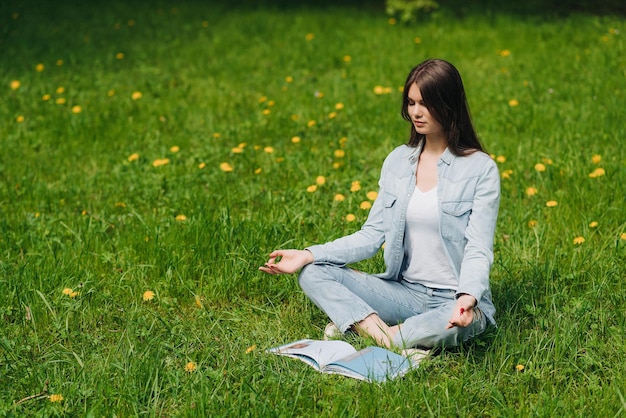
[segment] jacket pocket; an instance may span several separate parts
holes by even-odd
[[[463,241],[465,238],[465,233],[469,220],[473,205],[473,201],[449,201],[447,202],[442,202],[441,234],[446,239],[454,241]]]

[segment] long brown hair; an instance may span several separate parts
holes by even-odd
[[[442,126],[447,137],[448,148],[454,155],[461,156],[469,154],[476,150],[485,152],[473,126],[461,77],[457,69],[449,62],[439,59],[428,59],[412,69],[407,78],[404,88],[401,115],[406,121],[412,121],[408,111],[408,91],[414,83],[419,87],[422,97],[429,112]],[[415,147],[424,139],[424,135],[418,133],[411,122],[411,131],[408,145]]]

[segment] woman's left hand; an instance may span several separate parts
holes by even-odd
[[[465,327],[471,324],[473,320],[474,316],[473,310],[476,304],[476,299],[472,296],[468,294],[463,294],[458,298],[454,309],[451,317],[446,328],[447,329],[458,326],[459,327]]]

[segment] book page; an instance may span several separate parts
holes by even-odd
[[[334,361],[351,355],[356,353],[356,349],[346,342],[342,341],[322,341],[305,339],[271,349],[267,351],[276,354],[297,358],[305,362],[320,371],[324,368],[325,365]]]
[[[345,358],[334,361],[326,366],[324,370],[325,372],[341,374],[350,377],[376,382],[383,382],[403,375],[414,367],[410,360],[400,355],[380,347],[368,347]]]

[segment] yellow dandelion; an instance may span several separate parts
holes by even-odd
[[[295,136],[291,138],[291,142],[295,144],[301,142],[301,138],[299,136]]]
[[[196,364],[194,362],[190,361],[185,366],[184,370],[189,373],[194,372],[197,368]]]
[[[71,108],[72,113],[77,114],[82,112],[82,107],[77,105],[76,105]]]
[[[506,169],[508,170],[505,170],[501,173],[501,177],[504,179],[509,179],[511,176],[513,172],[513,170],[511,169]]]
[[[531,228],[533,228],[537,226],[538,221],[536,220],[532,220],[528,221],[528,226]]]
[[[175,219],[177,221],[183,222],[187,220],[187,218],[184,214],[180,214],[176,216]]]
[[[593,172],[589,174],[590,179],[591,178],[595,178],[603,176],[606,174],[605,170],[602,168],[596,168]]]
[[[154,292],[150,290],[146,290],[143,294],[142,297],[143,301],[150,301],[154,299],[155,295],[155,293]]]
[[[201,25],[202,27],[207,28],[209,26],[209,22],[207,21],[202,21]]]
[[[39,63],[35,66],[35,70],[38,72],[40,72],[44,71],[45,67],[43,63]]]
[[[232,165],[227,162],[224,162],[220,164],[220,169],[225,172],[232,172],[234,169]]]
[[[231,149],[231,152],[236,154],[240,154],[244,152],[244,149],[241,147],[235,147]]]
[[[601,37],[601,39],[603,42],[607,42],[609,41],[609,37],[605,35]]]
[[[312,33],[308,33],[305,37],[306,40],[309,41],[313,40],[314,38],[314,34]]]
[[[26,118],[22,115],[20,115],[16,117],[16,122],[19,123],[23,123],[25,119]]]
[[[55,403],[57,403],[63,401],[64,399],[63,395],[59,394],[51,394],[49,397],[49,401]]]
[[[195,303],[198,308],[202,308],[204,307],[203,303],[204,299],[203,297],[199,295],[195,295],[194,297]]]
[[[170,152],[174,153],[178,153],[180,151],[180,147],[178,146],[173,146],[170,148]]]
[[[324,185],[326,183],[326,179],[325,177],[320,175],[321,176],[317,176],[316,180],[316,184],[322,186],[320,185]]]
[[[510,50],[506,49],[499,52],[500,56],[505,57],[509,56],[511,54]]]
[[[495,154],[489,154],[489,155],[492,160],[495,160],[496,157]]]
[[[336,201],[340,202],[345,200],[345,196],[342,194],[336,194],[334,197],[334,201]]]
[[[13,90],[18,90],[16,89],[20,88],[21,84],[19,80],[12,80],[10,83],[10,88]]]
[[[271,112],[271,110],[269,109],[264,109],[262,112],[263,115],[269,115]]]
[[[274,153],[274,148],[270,146],[266,146],[264,149],[264,152],[267,153]]]
[[[62,66],[64,63],[65,62],[61,59],[59,59],[56,61],[56,65],[58,66]]]
[[[316,123],[316,121],[314,120],[309,120],[309,122],[307,122],[307,126],[309,127],[313,127]]]
[[[585,238],[581,236],[578,236],[573,239],[573,244],[580,245],[585,242]]]
[[[50,94],[45,94],[42,96],[42,100],[45,101],[46,101],[50,100],[51,96]]]
[[[254,351],[255,349],[256,351],[257,345],[255,344],[251,346],[246,349],[246,354],[248,354]]]
[[[345,155],[345,151],[341,149],[338,149],[333,152],[335,158],[343,158]]]
[[[620,236],[621,241],[622,240],[626,240],[626,233],[622,233]]]
[[[259,174],[262,172],[262,168],[258,167],[260,168],[256,168],[254,171],[254,174],[258,175]]]
[[[287,76],[285,79],[286,82],[288,83],[292,83],[294,80],[292,76]]]
[[[527,196],[531,197],[532,196],[536,195],[538,193],[538,189],[532,186],[528,187],[527,187],[525,192]]]
[[[336,110],[340,110],[344,109],[344,104],[340,102],[335,104],[335,108]]]
[[[263,103],[267,101],[268,100],[267,96],[261,96],[259,99],[259,103]]]
[[[198,164],[198,168],[200,169],[204,169],[206,167],[206,163],[204,162],[202,162]]]
[[[341,167],[342,165],[342,163],[340,162],[334,162],[332,166],[335,169],[337,169]]]
[[[356,192],[360,190],[361,190],[361,186],[360,181],[353,181],[351,184],[350,191],[352,192]]]
[[[221,134],[219,133],[213,133],[213,137],[216,139],[220,138],[221,136]]]
[[[318,98],[322,98],[324,97],[324,93],[320,91],[316,91],[314,94],[315,97]]]
[[[55,103],[61,105],[66,103],[66,99],[62,97],[58,98],[57,98],[55,102],[57,102]]]
[[[597,155],[593,155],[591,159],[592,163],[597,164],[599,164],[600,163],[602,159],[601,155],[595,154]]]
[[[133,153],[127,157],[127,159],[130,163],[131,162],[138,160],[140,156],[139,155],[138,153]]]
[[[384,94],[385,90],[386,89],[382,86],[378,85],[373,88],[373,90],[374,94],[379,95],[380,95]]]
[[[422,42],[421,38],[417,37],[414,38],[414,43],[417,44],[423,43]]]
[[[356,220],[356,216],[353,214],[347,214],[345,218],[347,222],[352,222]]]
[[[131,99],[134,100],[138,100],[142,97],[142,93],[139,91],[134,91],[131,95]]]
[[[74,298],[77,297],[80,293],[77,291],[73,291],[68,295],[70,298]]]
[[[267,103],[267,105],[271,107],[275,105],[277,103],[273,100],[269,100]]]
[[[165,158],[161,159],[157,159],[152,162],[153,167],[160,167],[166,165],[167,165],[171,162],[170,161],[168,158]]]
[[[592,221],[589,225],[590,228],[594,228],[598,227],[598,222],[596,221]]]
[[[111,97],[115,95],[115,90],[112,89],[107,92],[108,97]]]
[[[551,201],[547,201],[546,204],[547,207],[556,207],[558,204],[558,202],[554,200],[549,200]]]
[[[316,191],[317,189],[317,185],[311,185],[307,187],[306,191],[310,193],[312,193]]]
[[[57,88],[55,92],[57,93],[55,94],[63,94],[65,92],[65,88],[62,86],[61,86]]]
[[[391,25],[395,25],[397,22],[398,21],[394,18],[390,18],[389,17],[388,22]]]
[[[517,364],[519,365],[515,365],[517,366],[515,367],[518,372],[522,372],[525,368],[525,366],[521,364]]]
[[[374,201],[378,196],[378,192],[376,191],[371,191],[367,192],[366,196],[369,200]]]
[[[343,61],[346,62],[350,62],[352,61],[352,57],[350,55],[346,55],[343,57]]]
[[[114,206],[120,208],[125,208],[126,206],[127,205],[123,202],[116,202]]]
[[[117,60],[121,60],[124,59],[125,55],[125,54],[121,52],[117,52],[119,53],[116,53],[115,57]]]
[[[536,165],[535,163],[534,169],[538,172],[542,172],[546,171],[546,166],[542,163],[537,163]]]
[[[547,165],[551,165],[553,164],[553,160],[549,158],[543,157],[542,160],[543,163]]]
[[[348,137],[342,137],[339,141],[340,145],[343,146],[345,145],[348,139],[346,138]]]
[[[504,163],[506,161],[506,157],[502,155],[500,155],[495,158],[496,163],[497,162],[500,163]]]
[[[364,201],[360,203],[359,207],[363,210],[369,210],[372,206],[371,202],[369,201]]]
[[[73,289],[69,288],[64,288],[62,292],[65,295],[69,296],[73,291]]]
[[[511,99],[510,101],[509,99],[508,105],[511,107],[515,107],[519,106],[519,101],[516,99]]]
[[[328,114],[328,118],[331,119],[332,119],[336,118],[337,114],[336,112],[332,112]]]

